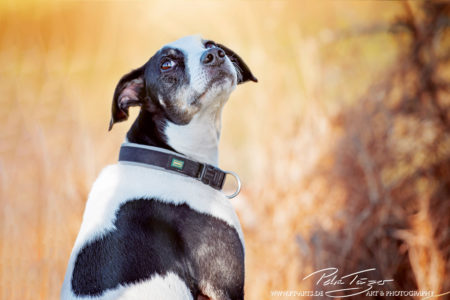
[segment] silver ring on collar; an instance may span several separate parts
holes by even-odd
[[[236,180],[237,184],[237,188],[233,194],[229,195],[224,195],[229,199],[231,199],[235,197],[240,193],[241,187],[241,181],[239,177],[235,172],[231,171],[224,171],[225,173],[233,176]]]

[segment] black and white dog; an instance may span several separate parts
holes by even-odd
[[[251,80],[257,81],[241,58],[227,47],[196,36],[187,36],[163,47],[141,67],[122,77],[114,92],[110,130],[114,123],[127,120],[129,106],[141,106],[140,113],[128,133],[120,154],[119,163],[105,168],[96,180],[88,197],[81,227],[72,251],[61,293],[61,299],[232,299],[243,299],[244,287],[244,242],[241,228],[233,207],[221,191],[224,175],[218,167],[218,145],[221,128],[221,111],[230,94],[238,84]]]

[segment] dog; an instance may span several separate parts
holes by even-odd
[[[234,209],[221,190],[226,173],[218,168],[218,145],[221,129],[221,115],[223,107],[236,86],[245,82],[257,80],[241,57],[225,46],[198,36],[187,36],[164,46],[142,66],[123,76],[115,87],[109,131],[115,123],[127,120],[130,106],[140,106],[140,112],[127,134],[119,156],[119,163],[105,167],[93,185],[88,197],[80,230],[71,253],[61,293],[62,300],[87,299],[219,299],[244,299],[244,241],[241,227]]]

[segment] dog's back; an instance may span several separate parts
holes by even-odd
[[[244,253],[241,229],[233,208],[222,194],[193,179],[145,167],[122,164],[117,164],[105,168],[93,186],[87,203],[82,226],[71,256],[63,288],[63,299],[79,299],[86,296],[94,296],[100,299],[135,299],[132,295],[137,295],[137,299],[142,299],[142,294],[135,291],[163,291],[161,298],[151,299],[189,299],[182,296],[203,294],[214,295],[213,299],[242,299],[244,279]]]

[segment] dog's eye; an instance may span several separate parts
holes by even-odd
[[[176,63],[172,60],[165,60],[167,61],[163,61],[160,68],[162,69],[160,70],[168,70],[174,67]]]
[[[205,48],[211,48],[215,47],[215,44],[212,42],[206,42],[205,44]]]

